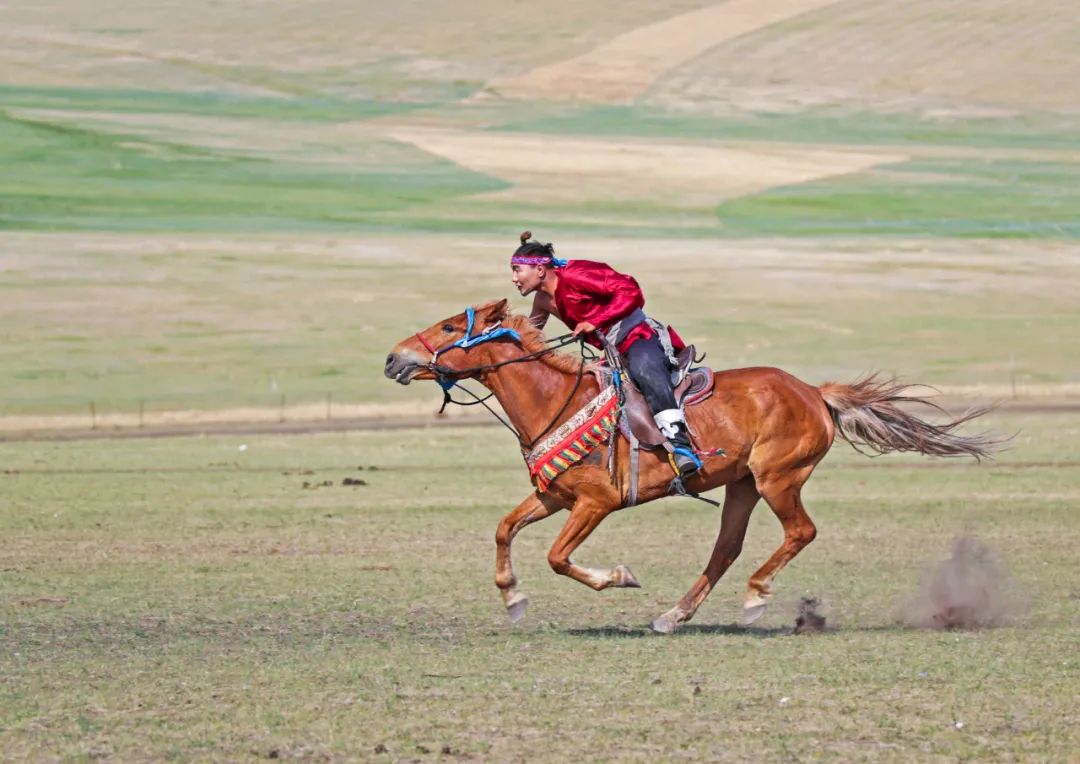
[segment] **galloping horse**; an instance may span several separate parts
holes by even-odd
[[[720,447],[726,454],[705,458],[703,468],[687,480],[686,489],[695,493],[726,485],[719,536],[704,572],[674,607],[651,623],[655,631],[668,634],[690,619],[740,552],[751,512],[762,496],[783,525],[784,542],[750,578],[741,620],[748,624],[763,613],[773,592],[773,580],[780,570],[816,537],[816,529],[800,499],[801,489],[838,434],[857,448],[860,444],[878,452],[911,451],[938,456],[986,457],[999,442],[984,435],[958,436],[954,429],[985,411],[979,410],[943,425],[930,424],[896,407],[896,403],[927,403],[904,392],[910,387],[870,376],[852,384],[827,383],[815,388],[776,368],[746,368],[715,373],[713,395],[685,412],[696,441],[709,449]],[[460,379],[476,379],[494,394],[520,439],[524,451],[600,394],[598,381],[582,371],[585,360],[554,352],[526,317],[510,314],[506,299],[488,303],[439,322],[397,343],[387,358],[384,375],[404,385],[414,380],[438,380],[445,386]],[[622,437],[555,478],[544,493],[532,493],[500,521],[496,534],[496,582],[513,623],[524,617],[528,599],[518,588],[511,562],[511,543],[520,529],[566,508],[570,514],[547,556],[553,570],[595,589],[641,586],[625,564],[606,571],[573,564],[570,556],[608,514],[625,506],[629,445]],[[673,475],[664,451],[642,453],[637,502],[642,503],[668,496]],[[609,474],[608,449],[617,448],[612,460],[615,475]]]

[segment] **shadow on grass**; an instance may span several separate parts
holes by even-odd
[[[636,627],[621,626],[568,629],[564,632],[570,636],[607,639],[612,638],[636,638],[729,635],[760,639],[779,637],[798,636],[808,638],[837,635],[845,632],[852,633],[881,632],[903,632],[904,628],[895,624],[885,624],[849,627],[845,626],[836,627],[830,626],[819,632],[812,634],[795,634],[793,626],[761,627],[745,627],[732,623],[727,624],[687,624],[680,626],[673,635],[663,635],[653,632],[648,626]]]
[[[791,627],[749,628],[733,624],[689,624],[681,626],[673,635],[661,635],[654,632],[647,626],[637,627],[618,626],[614,627],[596,627],[565,630],[568,635],[589,638],[647,638],[667,636],[704,635],[735,635],[762,638],[791,635],[792,631]]]

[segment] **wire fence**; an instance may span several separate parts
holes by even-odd
[[[234,395],[210,399],[197,396],[188,401],[170,397],[166,399],[143,398],[124,400],[88,398],[80,402],[70,399],[60,404],[35,410],[14,410],[9,406],[0,411],[0,433],[57,429],[102,430],[138,429],[220,423],[284,424],[291,423],[345,422],[359,420],[436,418],[442,402],[441,393],[435,390],[410,390],[405,394],[399,390],[376,399],[358,400],[355,391],[329,391],[319,394],[290,395],[285,393],[252,397],[246,401]],[[1003,403],[1028,407],[1080,407],[1080,382],[1036,382],[1019,375],[1010,375],[1009,379],[996,384],[939,385],[934,388],[946,405],[960,408],[973,402]],[[451,406],[439,418],[476,418],[478,412]]]

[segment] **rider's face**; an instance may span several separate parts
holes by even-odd
[[[543,280],[544,270],[544,266],[538,266],[519,264],[511,264],[512,276],[512,282],[522,296],[526,296],[535,291],[540,285]]]

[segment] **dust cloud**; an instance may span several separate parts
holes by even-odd
[[[793,634],[819,633],[826,631],[826,617],[821,613],[822,604],[817,598],[809,597],[804,597],[800,602]]]
[[[941,562],[923,580],[917,593],[900,606],[897,619],[907,627],[933,629],[978,629],[1005,625],[1022,616],[1026,612],[1025,598],[997,554],[986,544],[974,537],[967,536],[954,539],[951,557]]]

